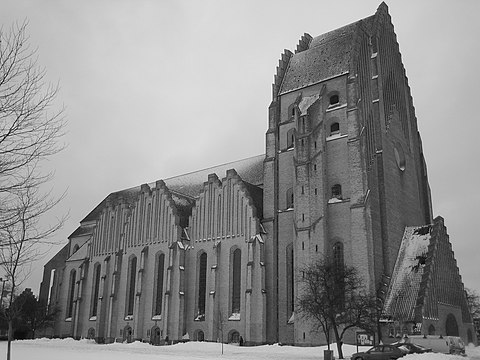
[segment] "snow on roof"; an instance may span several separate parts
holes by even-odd
[[[197,197],[204,188],[204,182],[208,180],[208,175],[214,173],[221,179],[226,176],[225,175],[228,169],[235,169],[238,174],[244,181],[257,186],[263,184],[263,161],[266,156],[262,154],[257,156],[208,168],[201,170],[166,179],[164,181],[169,189],[193,197]]]
[[[302,99],[299,104],[298,107],[300,111],[300,115],[306,115],[308,110],[310,107],[312,105],[318,100],[320,95],[319,94],[315,94],[315,95],[302,98]]]
[[[414,320],[414,312],[419,292],[425,265],[428,254],[428,248],[430,243],[431,237],[430,233],[431,225],[417,227],[406,227],[398,254],[387,295],[384,304],[384,314],[396,318],[401,318],[405,320]]]
[[[220,179],[224,177],[228,169],[235,169],[238,175],[246,182],[253,185],[261,187],[263,184],[263,162],[265,155],[263,154],[252,157],[212,167],[173,177],[164,180],[167,187],[171,192],[173,201],[176,203],[177,207],[184,208],[191,206],[193,204],[185,197],[196,198],[204,188],[204,182],[208,181],[208,176],[213,173],[217,174]],[[111,193],[81,221],[81,223],[96,220],[106,205],[107,200],[114,202],[118,199],[122,198],[130,202],[134,202],[141,190],[141,186],[137,186],[131,188]],[[155,188],[156,182],[147,184],[151,188]]]

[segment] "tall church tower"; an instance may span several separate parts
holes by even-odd
[[[406,226],[428,225],[432,220],[431,199],[421,142],[410,91],[387,5],[382,2],[375,15],[314,38],[306,33],[300,40],[295,53],[285,50],[279,63],[273,86],[273,100],[269,108],[269,126],[266,136],[266,157],[264,165],[264,226],[267,233],[266,250],[267,261],[272,264],[267,275],[268,311],[267,332],[272,338],[266,340],[308,345],[318,341],[309,326],[295,317],[296,269],[319,257],[327,257],[357,268],[363,276],[370,291],[375,292],[382,281],[391,276]]]

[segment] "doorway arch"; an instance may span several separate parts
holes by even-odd
[[[131,326],[128,325],[124,327],[123,336],[123,342],[131,343],[132,341],[133,330],[132,330]]]
[[[161,337],[161,331],[159,327],[158,326],[154,326],[151,330],[151,344],[156,346],[160,345]]]
[[[448,336],[459,336],[458,324],[454,315],[450,313],[450,314],[447,315],[445,326],[446,334]]]

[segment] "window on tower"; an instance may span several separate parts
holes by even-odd
[[[339,134],[340,132],[340,127],[338,122],[335,122],[331,124],[330,129],[330,136]]]
[[[294,197],[293,188],[289,188],[286,193],[286,208],[289,209],[293,209],[294,205]]]
[[[292,127],[287,133],[287,149],[295,148],[294,147],[294,130]]]
[[[329,105],[331,106],[335,106],[339,104],[339,96],[338,94],[334,94],[330,96],[329,101]]]
[[[336,184],[332,186],[332,198],[335,198],[341,200],[342,198],[342,189],[340,184]]]

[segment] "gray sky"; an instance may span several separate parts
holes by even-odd
[[[53,247],[44,259],[35,264],[30,279],[22,285],[38,293],[44,263],[60,249],[82,219],[110,192],[263,153],[273,77],[282,49],[294,50],[303,32],[316,36],[373,14],[380,4],[380,0],[244,1],[211,0],[207,1],[86,0],[82,1],[48,0],[0,0],[0,24],[7,28],[15,21],[28,20],[32,46],[38,46],[39,63],[47,69],[50,81],[61,83],[58,106],[65,105],[68,122],[67,149],[48,162],[57,173],[53,185],[58,194],[68,188],[68,194],[56,213],[70,211],[70,218],[58,236],[61,245]],[[394,24],[413,97],[427,163],[435,216],[443,215],[465,286],[480,291],[478,233],[474,229],[479,214],[473,211],[480,203],[480,178],[478,138],[480,122],[476,113],[480,80],[478,69],[480,25],[478,19],[480,0],[446,1],[392,0],[387,3]]]

